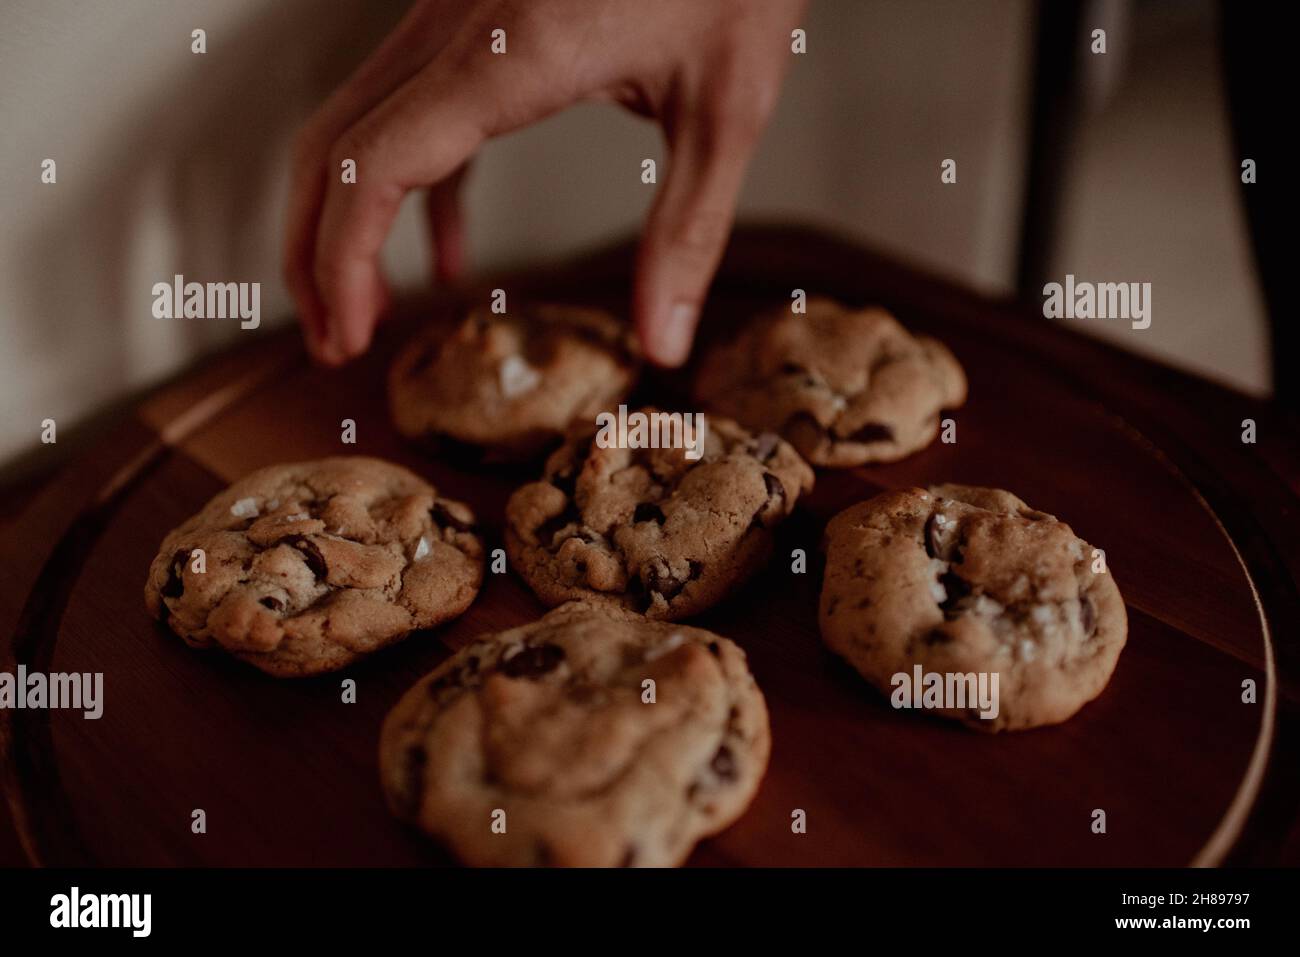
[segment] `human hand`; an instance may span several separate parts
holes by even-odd
[[[668,173],[654,201],[638,250],[632,306],[634,324],[648,358],[665,366],[681,365],[689,353],[703,300],[722,253],[749,158],[774,107],[790,54],[789,42],[808,0],[502,0],[468,3],[451,0],[417,0],[396,29],[309,121],[296,139],[283,268],[311,352],[320,361],[336,366],[365,352],[389,296],[379,256],[403,197],[425,186],[438,279],[453,279],[461,269],[463,231],[457,191],[469,161],[486,139],[523,127],[582,100],[611,100],[661,123],[671,152]],[[506,30],[507,53],[491,53],[492,30]],[[341,167],[348,158],[356,163],[356,183],[342,183]]]

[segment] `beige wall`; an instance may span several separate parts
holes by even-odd
[[[339,0],[234,0],[75,2],[67,0],[8,0],[0,15],[0,298],[0,463],[32,445],[46,416],[66,425],[240,334],[235,323],[153,319],[151,286],[179,272],[196,281],[261,281],[264,322],[287,313],[288,299],[278,279],[279,235],[285,200],[287,143],[297,123],[400,13],[402,4]],[[757,158],[743,196],[742,214],[787,214],[847,229],[886,249],[995,292],[1008,290],[1014,267],[1029,45],[1028,2],[867,2],[815,0],[808,20],[809,52],[794,64],[780,108]],[[1155,94],[1108,112],[1110,128],[1087,142],[1089,161],[1078,178],[1090,192],[1072,203],[1064,260],[1079,272],[1144,270],[1159,278],[1152,335],[1131,345],[1178,359],[1256,390],[1266,385],[1259,316],[1229,192],[1221,187],[1209,211],[1195,193],[1213,167],[1207,152],[1184,179],[1153,174],[1135,183],[1129,171],[1151,144],[1192,148],[1206,132],[1200,93],[1182,86],[1163,91],[1176,137],[1140,118]],[[566,254],[637,226],[651,199],[638,177],[640,158],[663,155],[656,129],[609,106],[586,105],[487,146],[468,185],[471,261],[487,266]],[[394,278],[404,286],[422,281],[427,253],[416,209],[408,203],[388,250]],[[958,186],[940,186],[939,163],[948,156],[958,160]],[[50,156],[58,162],[58,185],[40,184],[40,162]],[[190,30],[207,29],[208,54],[190,53]],[[1189,212],[1198,232],[1194,245],[1177,219]],[[1138,82],[1159,82],[1149,59]],[[1184,312],[1178,323],[1162,321],[1164,308]],[[1127,215],[1139,225],[1125,231],[1114,224]],[[1181,162],[1175,151],[1155,166]],[[1156,263],[1162,245],[1175,253]]]
[[[1056,276],[1071,270],[1078,278],[1151,282],[1154,314],[1150,329],[1134,332],[1125,323],[1079,322],[1078,327],[1141,353],[1151,355],[1257,394],[1267,392],[1271,381],[1263,299],[1256,283],[1243,212],[1238,200],[1240,159],[1232,148],[1216,37],[1204,27],[1215,20],[1212,3],[1140,4],[1126,26],[1133,34],[1111,97],[1085,120],[1069,179],[1061,242],[1053,261]]]

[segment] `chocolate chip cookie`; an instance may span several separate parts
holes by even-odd
[[[708,409],[731,417],[750,428],[777,431],[815,466],[845,467],[900,459],[928,445],[938,433],[941,411],[962,405],[968,388],[962,368],[944,344],[925,336],[913,336],[882,308],[850,310],[827,298],[808,300],[806,314],[793,314],[788,306],[758,318],[735,337],[706,352],[695,377],[695,399]]]
[[[402,349],[389,372],[390,413],[399,432],[410,438],[432,436],[461,453],[493,460],[518,460],[538,454],[561,439],[568,424],[576,417],[593,418],[598,411],[622,400],[633,387],[639,364],[626,326],[604,311],[573,306],[533,305],[500,316],[485,308],[475,308],[451,334],[432,326]]]
[[[605,448],[594,425],[577,429],[547,461],[543,479],[518,489],[507,504],[506,549],[512,564],[543,602],[553,606],[572,599],[604,597],[655,619],[675,619],[693,615],[718,602],[766,561],[772,546],[772,530],[813,486],[812,470],[787,443],[770,433],[754,436],[730,420],[707,416],[700,458],[692,459],[684,448]],[[656,409],[642,409],[647,417],[662,414]]]
[[[674,866],[682,863],[698,840],[725,828],[742,814],[756,792],[769,757],[770,735],[765,702],[747,667],[744,653],[729,640],[701,629],[652,621],[606,604],[569,603],[528,625],[479,638],[410,689],[385,720],[379,745],[382,785],[392,812],[443,842],[467,864],[490,866]]]
[[[168,534],[150,568],[145,594],[148,609],[193,647],[218,646],[274,676],[305,676],[338,669],[417,630],[439,624],[464,612],[476,595],[483,577],[483,545],[474,528],[474,516],[464,504],[439,497],[432,486],[405,468],[368,457],[338,457],[309,462],[273,466],[253,472],[213,498],[199,513]]]
[[[1065,721],[1104,690],[1127,638],[1125,605],[1099,551],[1075,536],[1069,526],[1003,490],[943,484],[926,491],[916,488],[885,493],[839,513],[825,529],[827,566],[819,605],[822,640],[887,695],[897,688],[895,675],[912,675],[919,664],[924,673],[998,675],[997,716],[985,719],[975,707],[945,707],[939,712],[983,731],[1022,729]]]

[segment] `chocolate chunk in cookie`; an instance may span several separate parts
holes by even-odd
[[[1127,638],[1125,605],[1108,570],[1095,571],[1094,549],[1062,522],[1002,490],[943,484],[927,491],[910,489],[885,493],[841,512],[829,523],[825,536],[827,561],[820,606],[822,640],[887,695],[896,691],[895,675],[936,674],[943,676],[998,675],[996,716],[982,717],[987,710],[945,702],[939,712],[981,730],[1023,729],[1065,721],[1104,690]]]
[[[776,430],[814,465],[836,467],[897,460],[928,445],[938,433],[940,410],[958,407],[966,400],[966,379],[959,364],[944,345],[927,336],[913,336],[882,308],[849,310],[828,299],[810,299],[806,314],[793,314],[787,306],[759,318],[734,337],[706,353],[695,376],[695,396],[704,407],[732,417],[749,428]]]
[[[473,530],[473,515],[464,504],[439,497],[433,487],[404,468],[369,457],[341,457],[262,469],[238,481],[166,537],[151,567],[144,595],[150,611],[194,647],[218,646],[276,676],[310,675],[337,669],[418,629],[430,627],[461,614],[474,599],[483,578],[483,544]],[[199,548],[205,555],[202,571],[196,571],[190,557]]]
[[[543,479],[518,489],[507,505],[506,547],[512,564],[543,602],[553,606],[569,600],[604,597],[656,619],[676,619],[698,613],[720,600],[765,562],[772,546],[772,530],[813,486],[812,470],[788,444],[771,434],[755,437],[728,419],[708,417],[701,457],[689,459],[684,448],[606,448],[594,440],[596,426],[576,427],[569,440],[548,459]],[[655,409],[643,409],[647,416],[661,414]]]
[[[559,607],[532,624],[479,638],[414,686],[387,716],[379,742],[382,785],[393,813],[438,839],[468,864],[487,866],[674,866],[683,862],[700,839],[724,829],[740,816],[755,795],[770,753],[770,735],[765,702],[747,667],[744,653],[729,640],[697,628],[652,621],[610,605],[576,602]]]
[[[436,437],[439,445],[472,452],[477,460],[515,460],[531,457],[558,443],[573,418],[592,419],[598,411],[622,400],[633,386],[640,364],[626,326],[604,311],[574,306],[530,305],[500,316],[485,308],[473,309],[454,332],[432,327],[416,337],[396,358],[389,374],[390,411],[398,431],[410,438]]]

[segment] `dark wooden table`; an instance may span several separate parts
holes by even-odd
[[[943,337],[967,367],[970,402],[955,414],[959,438],[890,466],[818,473],[818,488],[781,532],[778,556],[800,547],[815,556],[823,523],[838,510],[883,488],[948,480],[1002,486],[1068,521],[1081,536],[1102,547],[1128,605],[1131,636],[1108,690],[1063,727],[988,737],[936,720],[898,712],[818,643],[815,612],[820,564],[797,576],[779,558],[744,591],[697,621],[740,642],[770,703],[774,741],[772,764],[755,804],[736,826],[701,845],[693,864],[812,865],[1297,863],[1300,859],[1300,646],[1297,426],[1269,405],[1089,339],[1011,304],[991,301],[815,230],[751,227],[736,234],[705,315],[705,338],[725,335],[757,307],[787,300],[793,287],[891,307],[908,325]],[[338,677],[278,682],[222,656],[193,652],[146,616],[141,595],[146,568],[161,537],[231,480],[262,464],[356,451],[401,461],[474,506],[499,544],[503,501],[528,472],[459,469],[402,444],[387,425],[383,382],[387,359],[414,324],[455,308],[447,299],[406,308],[363,361],[336,373],[312,368],[292,331],[258,335],[155,392],[98,443],[56,473],[8,525],[0,545],[0,670],[104,671],[106,711],[98,722],[70,712],[0,711],[0,751],[8,809],[0,819],[0,864],[443,864],[443,852],[389,820],[375,773],[376,735],[384,713],[409,684],[474,634],[534,619],[543,609],[514,575],[492,575],[468,614],[348,669],[360,688],[357,704],[341,704]],[[494,279],[515,297],[533,295],[618,304],[627,297],[628,245],[571,264]],[[642,386],[642,395],[680,403],[684,377],[656,374]],[[358,444],[340,446],[340,421],[356,420]],[[207,835],[189,832],[194,808],[207,812]],[[1242,419],[1255,419],[1258,444],[1242,444]],[[1107,810],[1107,834],[1091,833],[1093,809]],[[790,833],[794,808],[806,810],[807,834]],[[1257,703],[1242,703],[1243,680],[1258,684]]]

